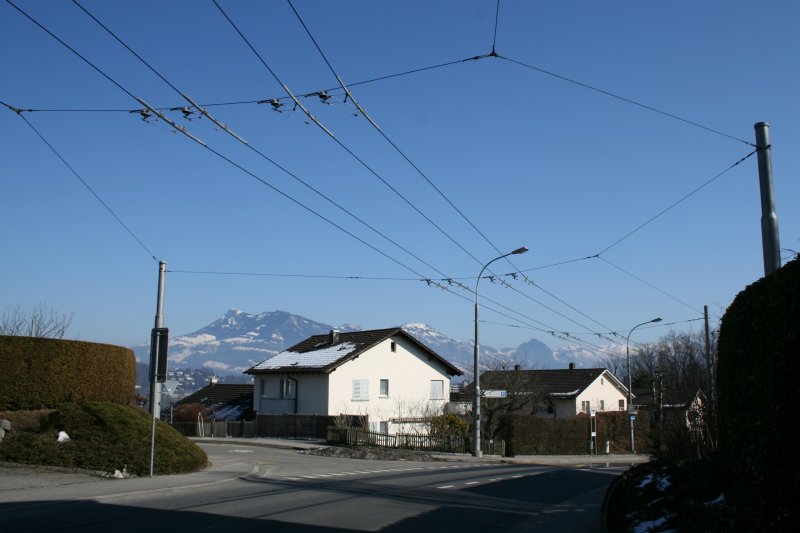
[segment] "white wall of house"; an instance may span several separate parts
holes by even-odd
[[[324,374],[270,374],[268,375],[257,375],[254,381],[254,409],[261,414],[280,414],[296,412],[300,414],[328,414],[328,376]],[[295,379],[294,385],[286,384]]]
[[[375,346],[355,359],[343,364],[330,374],[329,389],[329,414],[369,415],[371,423],[376,430],[384,429],[393,433],[402,430],[402,425],[391,420],[420,418],[432,414],[441,414],[444,406],[449,400],[450,376],[442,365],[403,337],[394,337]],[[384,386],[388,386],[387,394],[381,394],[381,380],[387,380]]]
[[[583,412],[587,412],[593,407],[597,412],[624,411],[627,409],[627,398],[625,393],[619,388],[615,384],[610,378],[607,372],[603,372],[598,378],[583,391],[578,396],[575,400],[573,413],[568,416],[574,416],[579,413]]]

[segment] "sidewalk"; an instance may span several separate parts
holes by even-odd
[[[562,465],[629,465],[645,463],[650,461],[650,456],[643,454],[584,455],[523,455],[512,457],[504,457],[493,455],[485,455],[481,457],[474,457],[468,454],[448,453],[431,453],[432,457],[438,460],[447,461],[474,462],[496,462],[512,464],[533,464],[557,466]],[[255,446],[300,450],[318,448],[327,446],[324,439],[311,439],[301,440],[274,438],[239,438],[217,437],[189,437],[193,442],[200,443],[225,444]]]

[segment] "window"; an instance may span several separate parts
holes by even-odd
[[[392,353],[396,352],[396,342],[392,341],[390,345],[390,349]]]
[[[590,411],[590,402],[588,401],[582,401],[581,404],[581,412],[588,414]]]
[[[600,400],[599,405],[599,411],[603,412],[604,410],[605,412],[604,400]]]
[[[379,424],[379,432],[383,434],[388,434],[389,430],[388,429],[388,422],[386,421],[381,421]]]
[[[352,391],[353,389],[352,398],[353,401],[369,401],[369,380],[365,379],[354,379],[352,382]]]
[[[260,383],[260,394],[262,398],[264,398],[268,397],[267,392],[267,378],[263,377],[259,379]]]
[[[624,399],[620,399],[618,402],[619,407],[619,411],[624,411],[625,409],[625,401]]]
[[[387,379],[380,379],[379,394],[379,396],[384,397],[388,397],[389,395],[389,380]]]
[[[281,398],[286,399],[291,399],[295,398],[296,386],[295,380],[288,378],[281,378]]]
[[[431,393],[430,400],[444,400],[444,384],[443,380],[431,380],[430,385]]]
[[[601,386],[604,385],[604,378],[601,378],[600,382]]]

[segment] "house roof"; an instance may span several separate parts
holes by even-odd
[[[249,397],[252,402],[254,387],[252,384],[211,384],[181,399],[177,404],[199,403],[207,406],[211,406],[236,400],[242,397]]]
[[[627,394],[627,388],[610,372],[604,368],[575,368],[571,369],[486,371],[481,376],[481,385],[483,389],[507,386],[510,377],[514,377],[519,387],[542,393],[552,398],[569,399],[575,398],[602,375],[621,391]]]
[[[428,360],[435,360],[443,366],[450,375],[461,375],[462,371],[407,333],[399,327],[385,329],[338,333],[338,339],[331,342],[331,333],[312,336],[280,353],[247,370],[247,374],[282,373],[290,372],[297,373],[328,373],[382,342],[394,336],[400,336],[410,341],[428,356]]]

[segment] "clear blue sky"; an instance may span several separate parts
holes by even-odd
[[[318,2],[295,0],[295,6],[337,72],[381,129],[501,252],[525,245],[532,251],[491,267],[497,275],[522,270],[544,290],[507,277],[514,290],[482,279],[483,313],[482,342],[497,347],[515,346],[534,336],[554,347],[566,343],[534,328],[576,333],[620,331],[659,315],[668,323],[696,318],[707,304],[715,322],[737,292],[763,275],[757,166],[755,155],[596,258],[535,270],[529,269],[594,255],[750,153],[754,122],[770,122],[776,199],[783,248],[800,249],[798,72],[800,6],[795,2],[537,2],[501,0],[495,46],[501,56],[587,84],[714,129],[740,141],[653,112],[501,58],[486,58],[372,83],[360,81],[486,54],[493,48],[496,1]],[[253,146],[417,256],[413,257],[346,215],[213,126],[207,118],[185,122],[179,112],[165,112],[209,146],[411,269],[405,268],[295,204],[167,126],[124,111],[27,112],[23,114],[158,259],[168,262],[165,320],[174,335],[194,331],[233,306],[252,313],[281,309],[333,324],[352,322],[369,329],[423,321],[462,341],[473,337],[472,293],[452,286],[455,295],[420,281],[339,278],[459,278],[471,288],[482,265],[499,254],[361,117],[347,104],[322,105],[316,97],[300,100],[353,152],[442,229],[434,227],[287,102],[280,115],[262,103],[207,107]],[[155,312],[157,264],[14,112],[0,107],[0,224],[3,236],[0,307],[46,305],[74,315],[71,337],[128,345],[148,340]],[[270,99],[287,94],[211,2],[86,2],[81,3],[180,90],[202,104]],[[0,3],[0,101],[22,109],[139,109],[140,105],[5,2]],[[336,80],[286,2],[219,2],[279,78],[298,95],[338,86]],[[70,1],[14,2],[136,96],[159,108],[186,105],[179,96]],[[311,277],[203,275],[175,271],[206,271],[304,275]],[[639,329],[636,340],[655,340],[670,328]],[[660,288],[669,297],[615,268],[613,264]],[[680,330],[701,327],[693,321],[672,326]]]

